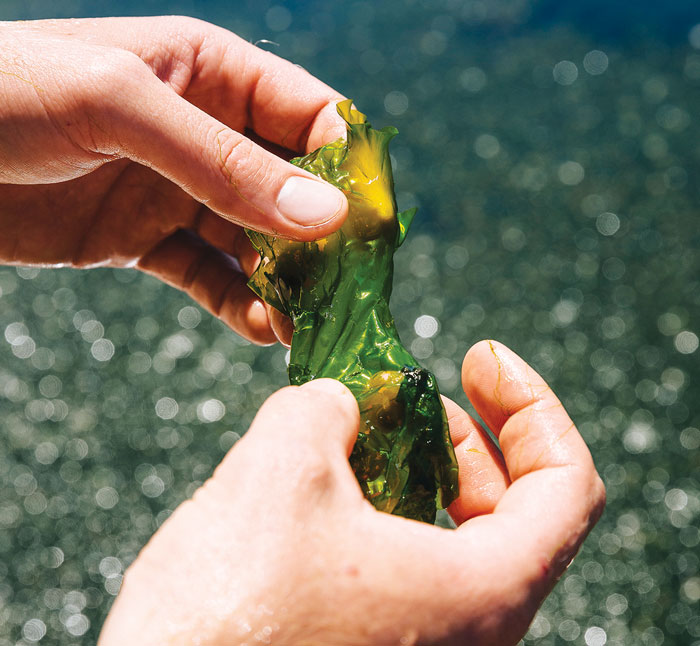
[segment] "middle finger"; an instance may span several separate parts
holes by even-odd
[[[450,505],[448,510],[452,518],[458,525],[475,516],[491,513],[505,492],[510,482],[502,455],[483,428],[457,404],[448,398],[443,397],[452,439],[459,468],[459,498]]]

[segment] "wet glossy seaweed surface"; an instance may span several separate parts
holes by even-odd
[[[608,489],[607,511],[569,570],[542,608],[524,642],[529,646],[696,646],[700,640],[700,385],[700,239],[698,232],[700,157],[700,18],[693,3],[585,2],[441,0],[374,3],[285,3],[125,2],[100,5],[104,13],[189,13],[223,25],[293,60],[354,99],[376,126],[394,125],[402,132],[391,148],[399,210],[418,205],[420,215],[406,243],[397,251],[391,306],[399,333],[413,356],[435,375],[441,391],[467,405],[459,390],[459,362],[476,339],[494,337],[517,350],[551,382],[589,444]],[[132,271],[78,271],[0,268],[0,645],[63,645],[92,644],[124,569],[157,526],[202,481],[245,429],[265,396],[288,382],[284,348],[258,349],[244,343],[178,293]],[[47,17],[47,4],[5,0],[0,9],[2,19]],[[52,2],[52,16],[95,15],[95,2]]]
[[[419,366],[400,341],[389,306],[392,284],[394,251],[405,239],[416,209],[397,213],[388,143],[397,134],[395,128],[373,129],[364,115],[351,107],[351,99],[338,104],[338,112],[347,122],[347,139],[333,142],[292,162],[342,189],[349,202],[349,214],[341,229],[327,238],[301,243],[247,231],[262,260],[248,285],[261,297],[291,319],[294,326],[289,368],[290,383],[298,386],[312,379],[325,377],[336,378],[349,387],[360,405],[360,435],[349,460],[366,497],[379,510],[433,523],[438,509],[445,509],[458,495],[457,466],[446,417],[434,376]]]

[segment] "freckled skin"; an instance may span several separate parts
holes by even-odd
[[[339,139],[292,163],[322,177],[342,190],[348,199],[349,215],[339,231],[318,241],[304,243],[248,232],[262,260],[249,286],[268,303],[290,317],[294,326],[289,370],[290,382],[295,386],[320,377],[336,378],[349,387],[359,402],[361,415],[360,435],[350,460],[367,499],[379,510],[433,523],[438,508],[444,508],[456,498],[458,489],[457,464],[444,411],[434,376],[421,368],[401,343],[388,306],[392,284],[394,251],[402,242],[414,212],[396,213],[388,148],[389,141],[397,132],[392,128],[374,131],[361,113],[352,109],[350,100],[338,104],[338,111],[348,124],[348,140]]]

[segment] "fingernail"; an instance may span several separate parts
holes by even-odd
[[[336,217],[342,209],[344,200],[342,193],[334,187],[324,182],[297,176],[293,176],[286,181],[279,193],[277,200],[277,208],[284,217],[299,225],[310,226],[322,224]]]
[[[290,348],[294,330],[294,326],[292,322],[289,318],[273,308],[270,308],[269,317],[271,327],[277,338],[285,347]]]

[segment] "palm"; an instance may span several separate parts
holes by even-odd
[[[67,264],[79,267],[103,264],[118,267],[132,265],[178,229],[194,227],[199,213],[205,208],[176,186],[150,169],[126,160],[121,160],[106,164],[88,175],[62,183],[37,186],[0,185],[0,257],[6,262],[21,264]],[[5,217],[15,213],[31,214],[31,220]]]

